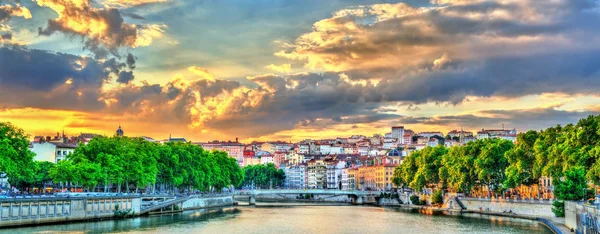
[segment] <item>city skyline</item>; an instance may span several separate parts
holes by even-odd
[[[0,119],[14,123],[33,135],[51,135],[63,129],[70,134],[86,132],[112,135],[120,124],[128,135],[164,138],[170,134],[199,141],[238,139],[243,142],[274,140],[297,141],[305,139],[334,138],[338,136],[386,134],[391,126],[403,125],[416,131],[478,130],[484,128],[515,128],[522,132],[571,123],[592,114],[600,114],[600,99],[596,88],[600,83],[600,49],[593,39],[600,36],[596,23],[600,20],[597,2],[584,0],[547,2],[506,0],[360,1],[248,1],[107,0],[103,1],[23,0],[0,2],[0,101]]]

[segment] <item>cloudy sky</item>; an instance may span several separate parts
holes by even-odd
[[[61,131],[73,134],[84,132],[112,134],[120,123],[129,136],[148,136],[163,140],[170,134],[194,140],[228,140],[237,137],[244,141],[273,139],[290,140],[388,132],[392,125],[403,125],[416,131],[494,128],[504,126],[522,131],[575,122],[580,118],[600,112],[600,2],[596,0],[409,0],[403,1],[333,0],[0,0],[0,121],[9,121],[23,128],[31,135],[46,135]]]

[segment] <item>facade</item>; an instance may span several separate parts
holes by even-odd
[[[328,163],[327,164],[327,189],[336,189],[341,190],[342,188],[342,172],[346,164],[344,161],[332,161]]]
[[[319,146],[319,153],[322,154],[326,155],[330,154],[331,150],[331,145],[327,144],[319,144],[320,148]]]
[[[285,188],[300,189],[307,188],[307,166],[304,164],[298,164],[300,165],[295,165],[284,168],[284,173],[285,171],[286,177],[284,183]]]
[[[307,187],[310,189],[324,189],[327,187],[326,178],[327,169],[326,165],[324,161],[319,159],[319,160],[314,159],[307,162],[308,182]]]
[[[66,159],[66,156],[74,152],[74,151],[78,146],[77,144],[48,142],[33,142],[30,147],[29,150],[36,154],[33,160],[40,161],[45,161],[53,163],[57,163],[62,160]]]
[[[235,158],[238,162],[243,162],[244,158],[244,145],[236,141],[237,142],[225,141],[211,141],[213,142],[198,143],[194,143],[201,146],[206,150],[218,150],[227,152],[227,153],[230,157]]]
[[[451,139],[456,137],[460,138],[463,137],[471,137],[473,136],[473,132],[470,132],[462,130],[453,130],[447,133],[447,137],[451,138]]]
[[[481,129],[483,130],[477,132],[477,138],[480,139],[496,138],[507,139],[512,140],[514,136],[514,139],[516,142],[517,130],[513,128],[512,130],[502,129]]]
[[[375,189],[380,190],[390,190],[395,187],[392,182],[393,173],[396,166],[395,164],[384,164],[380,165],[374,166],[375,170],[374,169],[375,177]]]
[[[375,167],[371,166],[361,166],[363,167],[359,167],[355,176],[356,176],[356,189],[363,190],[371,189],[375,189]]]
[[[438,136],[443,138],[444,136],[444,134],[440,132],[422,132],[418,134],[419,136],[423,137],[430,138],[434,136]]]
[[[404,130],[404,126],[394,126],[393,128],[392,126],[391,138],[396,139],[397,139],[400,144],[403,144],[405,131]]]
[[[268,155],[264,155],[260,157],[260,163],[264,165],[268,164],[269,163],[273,163],[274,165],[274,155],[272,154],[266,154]]]

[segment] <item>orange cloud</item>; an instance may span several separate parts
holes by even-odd
[[[112,8],[96,8],[91,4],[90,0],[36,0],[37,4],[41,6],[50,8],[58,14],[58,18],[49,20],[46,28],[38,30],[41,35],[50,35],[56,32],[61,32],[67,34],[78,35],[87,39],[85,43],[85,48],[93,52],[100,57],[104,57],[107,51],[117,55],[119,47],[127,47],[134,48],[138,46],[149,46],[152,42],[152,38],[161,37],[164,32],[165,25],[146,25],[139,26],[125,22],[118,9]]]
[[[18,4],[16,6],[10,5],[0,5],[0,13],[4,13],[0,16],[0,22],[7,20],[9,16],[13,16],[22,17],[26,19],[31,19],[32,17],[31,13],[28,8],[23,7]]]
[[[153,3],[160,3],[169,1],[167,0],[104,0],[102,3],[108,6],[113,7],[127,7],[136,6]]]
[[[280,65],[270,64],[264,67],[274,71],[281,73],[287,73],[291,71],[291,64],[282,64]]]
[[[194,66],[192,66],[188,68],[188,72],[189,71],[203,79],[210,81],[215,81],[215,78],[205,69]]]

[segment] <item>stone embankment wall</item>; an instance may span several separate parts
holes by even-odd
[[[194,197],[182,203],[182,210],[198,209],[216,207],[226,206],[230,206],[234,204],[233,196],[229,195],[225,196],[205,197]]]
[[[340,195],[336,196],[330,195],[313,195],[313,197],[308,199],[296,199],[300,195],[294,194],[283,194],[279,195],[275,194],[264,194],[256,197],[257,202],[266,202],[287,201],[310,202],[344,202],[349,203],[353,200],[346,195]],[[300,194],[303,196],[305,194]]]
[[[554,217],[554,213],[552,211],[552,202],[544,200],[507,200],[497,199],[493,200],[489,199],[467,198],[460,198],[460,200],[467,208],[467,210],[480,211],[480,210],[494,212],[498,212],[511,211],[514,213],[521,215],[526,215],[546,217]]]
[[[400,203],[398,199],[384,198],[380,198],[378,202],[378,205],[384,205],[382,206],[391,205],[400,205]]]
[[[60,222],[74,221],[106,218],[110,218],[114,215],[115,205],[118,205],[120,210],[130,209],[135,213],[139,213],[141,205],[141,198],[116,198],[110,197],[102,198],[49,198],[23,199],[8,199],[0,201],[0,227],[18,226]]]

